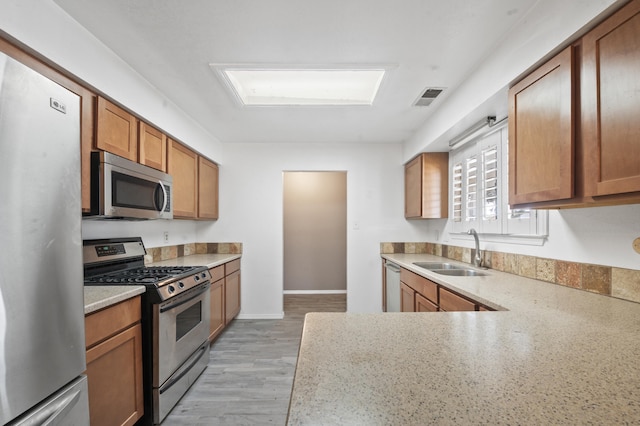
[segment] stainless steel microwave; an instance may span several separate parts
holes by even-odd
[[[134,220],[157,219],[173,219],[173,211],[172,177],[164,172],[134,162],[107,152],[91,152],[91,211],[84,219],[125,219]]]

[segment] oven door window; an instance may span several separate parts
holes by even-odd
[[[178,341],[185,335],[190,331],[198,326],[202,320],[201,314],[202,310],[202,303],[198,302],[177,315],[176,318],[176,341]]]
[[[112,206],[140,209],[160,211],[163,205],[164,194],[160,187],[160,183],[127,175],[114,171],[111,173],[112,181]]]

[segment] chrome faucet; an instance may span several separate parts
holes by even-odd
[[[482,259],[480,250],[479,239],[478,235],[475,229],[472,228],[466,233],[473,236],[475,240],[475,255],[473,259],[473,265],[477,267],[481,267],[482,265]]]

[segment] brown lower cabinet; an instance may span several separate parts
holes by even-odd
[[[138,296],[85,316],[86,354],[89,395],[90,425],[97,426],[132,425],[143,416],[144,408],[142,378],[142,341],[141,318],[141,298]]]
[[[210,329],[209,341],[212,342],[221,332],[230,321],[239,313],[241,305],[240,300],[240,259],[235,260],[210,269],[212,277],[212,283],[210,291],[211,310]]]
[[[212,276],[210,294],[210,308],[211,312],[210,317],[210,331],[209,342],[213,341],[225,326],[225,322],[224,283],[224,264],[210,269],[210,272]]]
[[[241,304],[240,296],[240,259],[235,260],[227,263],[225,267],[225,324],[227,324],[239,313]]]
[[[430,312],[445,311],[449,312],[458,311],[492,311],[493,309],[467,298],[457,294],[430,280],[401,267],[400,274],[400,307],[401,312]]]

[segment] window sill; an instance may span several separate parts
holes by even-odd
[[[504,234],[478,233],[479,238],[481,243],[487,242],[522,245],[543,246],[548,238],[548,235],[528,235]],[[466,233],[449,233],[451,239],[460,240],[473,241],[474,237]]]

